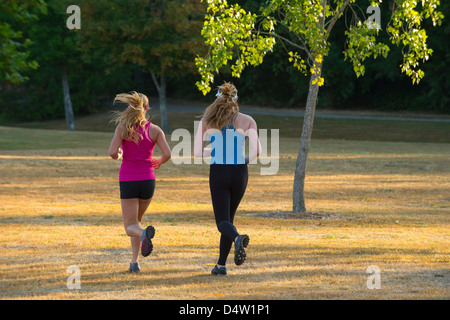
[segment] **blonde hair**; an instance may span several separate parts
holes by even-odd
[[[237,90],[235,86],[231,83],[225,82],[224,84],[218,87],[218,92],[216,100],[209,106],[206,109],[203,115],[204,122],[207,128],[213,128],[220,129],[230,122],[235,114],[239,111],[239,107],[237,103]]]
[[[114,100],[114,103],[118,101],[129,104],[128,105],[127,109],[121,112],[119,111],[114,111],[115,115],[111,121],[117,124],[121,129],[121,135],[122,139],[135,141],[136,145],[143,136],[137,131],[139,125],[144,131],[147,122],[146,113],[149,101],[146,95],[132,91],[133,92],[117,94]]]

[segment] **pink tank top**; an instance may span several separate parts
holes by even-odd
[[[155,178],[154,169],[151,162],[153,151],[155,144],[149,136],[149,130],[150,122],[146,122],[144,133],[141,127],[139,127],[138,132],[142,135],[143,139],[139,140],[138,144],[131,140],[122,140],[123,158],[119,176],[119,181],[131,181],[154,180]]]

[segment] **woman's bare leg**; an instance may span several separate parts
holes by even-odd
[[[144,230],[141,225],[142,218],[151,201],[151,198],[146,200],[142,199],[135,198],[133,199],[121,199],[122,210],[124,225],[127,235],[130,236],[132,251],[132,263],[138,262],[139,252],[140,250],[142,233]]]

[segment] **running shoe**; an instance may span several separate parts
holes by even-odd
[[[132,273],[137,273],[141,272],[141,270],[138,262],[134,263],[130,263],[129,272]]]
[[[212,275],[216,275],[225,276],[227,275],[227,271],[225,266],[221,267],[217,267],[217,265],[212,269],[211,273]]]
[[[148,226],[144,231],[142,235],[141,242],[142,240],[141,247],[141,252],[142,256],[146,257],[151,254],[151,253],[153,249],[153,245],[151,240],[154,236],[155,234],[155,230],[153,226]]]
[[[246,259],[246,254],[244,248],[248,247],[249,240],[249,236],[244,234],[245,235],[239,235],[236,240],[235,243],[235,250],[234,254],[235,254],[234,260],[236,265],[242,265]]]

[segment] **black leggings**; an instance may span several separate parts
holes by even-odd
[[[236,165],[211,164],[210,167],[210,174],[209,179],[212,202],[217,227],[221,234],[220,243],[220,250],[218,264],[225,265],[229,253],[234,240],[239,234],[233,223],[235,213],[245,192],[248,180],[248,168],[246,164]]]

